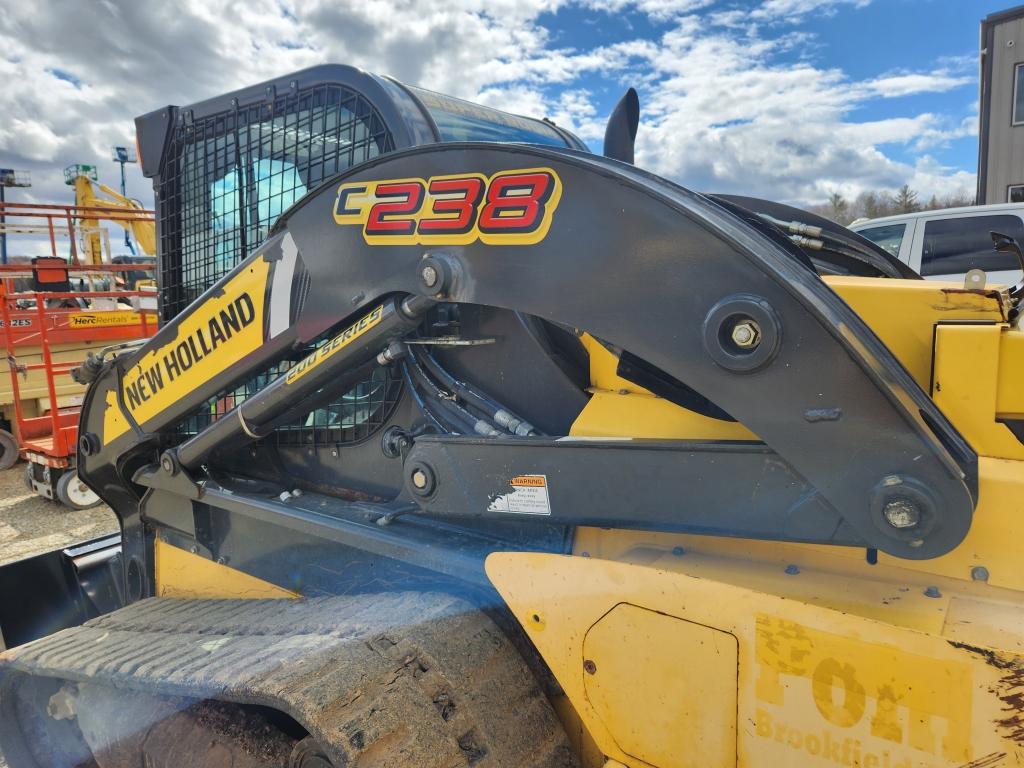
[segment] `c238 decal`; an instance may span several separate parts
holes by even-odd
[[[361,225],[365,242],[371,245],[467,245],[477,241],[492,245],[529,245],[541,242],[546,236],[562,194],[562,183],[556,172],[549,168],[531,168],[498,172],[489,177],[474,173],[434,176],[428,179],[412,178],[346,183],[339,187],[333,215],[338,225]]]

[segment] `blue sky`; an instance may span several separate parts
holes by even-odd
[[[118,169],[109,160],[109,146],[132,141],[134,117],[167,104],[186,104],[323,62],[349,63],[436,90],[526,114],[550,117],[576,131],[597,150],[610,109],[627,85],[639,87],[643,115],[638,144],[638,164],[698,190],[739,192],[810,205],[837,191],[850,197],[868,189],[893,189],[908,182],[925,196],[974,191],[977,149],[977,61],[980,18],[1012,4],[987,0],[237,0],[182,0],[171,5],[125,0],[40,0],[34,4],[0,0],[0,71],[5,83],[5,109],[0,114],[0,165],[32,170],[37,184],[29,194],[42,201],[67,199],[60,169],[74,162],[96,162],[103,179],[113,184]],[[152,191],[137,169],[131,169],[129,192],[151,205]]]

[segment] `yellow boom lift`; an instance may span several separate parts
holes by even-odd
[[[76,207],[104,210],[119,213],[116,224],[129,230],[142,253],[153,258],[156,254],[156,239],[155,224],[152,217],[144,212],[144,207],[139,202],[126,197],[104,184],[98,182],[95,165],[76,164],[65,168],[65,183],[74,189]],[[94,218],[82,218],[79,223],[79,231],[84,253],[81,259],[84,264],[103,264],[103,254],[111,252],[109,246],[105,249],[102,243],[103,232],[100,226],[101,216],[97,211]]]

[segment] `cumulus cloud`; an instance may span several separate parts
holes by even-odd
[[[39,200],[68,200],[60,168],[75,162],[98,162],[106,181],[114,180],[117,167],[108,161],[110,145],[132,142],[134,117],[167,104],[186,104],[330,60],[348,63],[436,90],[522,113],[550,117],[598,145],[615,92],[632,83],[642,92],[643,120],[638,142],[638,163],[696,189],[737,191],[803,203],[817,202],[837,188],[854,194],[862,188],[894,187],[909,181],[925,194],[973,185],[970,172],[941,166],[928,154],[975,130],[976,119],[925,112],[878,120],[858,119],[857,111],[873,100],[945,92],[971,82],[973,61],[949,59],[916,71],[880,68],[873,77],[854,81],[844,71],[816,63],[825,56],[791,55],[809,40],[798,25],[803,18],[866,6],[869,0],[719,0],[319,0],[182,0],[169,4],[108,0],[89,5],[76,0],[44,0],[31,4],[0,0],[0,75],[5,83],[4,110],[0,118],[0,165],[32,170],[37,186],[27,193]],[[577,48],[556,19],[565,10],[589,15],[597,26],[643,17],[655,34],[619,35],[610,42]],[[149,203],[153,192],[133,168],[128,191]],[[894,161],[887,149],[896,145],[917,159]]]
[[[863,83],[863,88],[871,95],[877,95],[884,98],[894,98],[922,93],[934,93],[946,91],[973,83],[976,78],[966,75],[955,75],[946,70],[938,70],[933,72],[923,72],[886,75]]]

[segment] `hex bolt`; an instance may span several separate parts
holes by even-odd
[[[421,278],[426,286],[429,288],[433,288],[438,282],[438,274],[437,269],[433,266],[428,264],[423,267],[421,271]]]
[[[971,569],[971,576],[972,580],[977,581],[987,582],[990,575],[988,569],[983,566],[976,566]]]
[[[929,598],[939,598],[942,596],[940,591],[938,587],[934,586],[928,586],[924,591],[924,595]]]
[[[424,498],[431,496],[435,491],[437,484],[436,476],[432,467],[425,463],[416,463],[411,468],[408,476],[413,493]]]
[[[760,328],[756,322],[752,320],[745,320],[737,323],[732,329],[731,334],[732,341],[739,347],[745,349],[751,349],[756,347],[760,342],[761,333]]]
[[[906,529],[915,527],[920,521],[920,512],[916,504],[908,499],[897,497],[886,502],[883,508],[883,514],[888,524],[897,529]]]
[[[584,669],[586,673],[592,675],[596,674],[597,670],[597,666],[595,662],[588,659],[584,661]]]
[[[412,473],[411,478],[412,482],[415,487],[421,489],[425,489],[428,483],[428,478],[422,469],[417,469]]]
[[[166,455],[161,458],[161,466],[165,472],[169,473],[173,473],[174,466],[173,462],[169,456]]]

